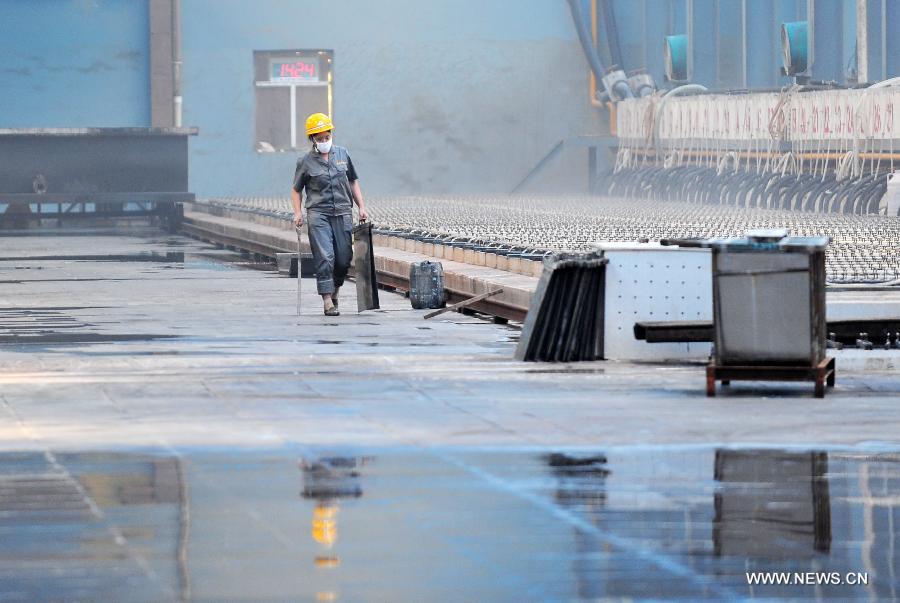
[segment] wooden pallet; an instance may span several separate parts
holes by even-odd
[[[815,397],[823,398],[825,394],[825,387],[834,387],[836,374],[834,358],[825,357],[818,365],[811,366],[807,365],[779,366],[762,365],[752,366],[737,366],[731,365],[717,366],[713,359],[707,367],[706,376],[706,392],[708,397],[716,396],[716,381],[721,381],[723,386],[729,385],[731,380],[778,381],[815,381]]]

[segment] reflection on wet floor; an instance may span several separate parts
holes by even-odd
[[[338,538],[338,517],[341,499],[353,499],[363,496],[359,470],[373,459],[366,457],[355,457],[328,456],[315,459],[301,459],[299,464],[303,475],[302,498],[315,501],[311,523],[311,538],[320,546],[312,564],[318,569],[331,570],[340,567],[340,557],[331,552]],[[325,574],[316,586],[315,597],[317,601],[338,601],[338,588],[339,576]]]
[[[99,333],[88,330],[96,325],[85,322],[72,315],[84,310],[93,310],[102,311],[103,307],[79,307],[0,308],[0,345],[37,345],[122,342],[129,341],[148,341],[173,337],[172,335],[137,333]]]
[[[182,520],[188,500],[180,459],[145,455],[6,453],[0,457],[0,601],[100,600],[175,600],[188,598],[187,551],[187,523]]]
[[[184,252],[169,252],[161,253],[149,251],[129,254],[81,254],[6,256],[0,256],[0,261],[76,261],[99,262],[144,262],[167,263],[182,263],[186,260]]]
[[[199,269],[220,271],[241,268],[277,272],[277,268],[272,260],[261,256],[217,245],[207,245],[181,239],[163,241],[145,240],[144,244],[164,248],[181,247],[179,251],[169,251],[145,250],[129,253],[99,254],[64,254],[0,255],[0,272],[14,270],[44,270],[47,265],[33,265],[40,262],[119,263],[148,263],[157,264],[160,269]],[[57,282],[56,280],[40,279],[44,282]],[[75,236],[78,232],[70,232],[68,236]],[[10,283],[20,281],[0,281]],[[83,281],[89,279],[70,279]],[[98,280],[115,280],[113,279],[94,279]]]
[[[716,555],[735,555],[810,558],[817,552],[829,553],[831,542],[830,499],[827,475],[828,455],[822,452],[788,453],[777,451],[757,451],[724,450],[716,452],[715,479],[723,485],[715,495],[715,520],[713,534]],[[760,486],[775,483],[778,488],[765,488]]]
[[[143,250],[129,253],[95,254],[46,254],[40,246],[30,255],[0,255],[0,276],[8,272],[28,270],[41,270],[66,264],[84,266],[93,263],[149,263],[148,269],[135,267],[135,274],[152,274],[167,270],[199,269],[213,271],[228,271],[238,269],[249,269],[267,271],[277,275],[277,269],[274,263],[259,256],[180,239],[163,241],[141,241],[141,245],[159,246],[169,248],[181,246],[180,250]],[[0,307],[0,346],[28,346],[27,350],[52,349],[60,346],[122,342],[145,342],[178,337],[171,334],[151,333],[107,332],[108,325],[86,322],[80,318],[86,312],[103,322],[103,307],[73,306],[69,307]],[[45,278],[32,274],[25,280],[0,279],[0,284],[14,284],[72,282],[109,282],[141,279],[73,276],[64,278]]]
[[[83,600],[148,601],[179,600],[486,601],[634,599],[735,599],[893,600],[900,596],[898,558],[900,535],[900,453],[690,448],[580,451],[401,450],[329,451],[292,450],[231,452],[193,451],[176,456],[129,453],[0,453],[0,601]],[[869,584],[748,585],[748,571],[826,575],[864,574]]]

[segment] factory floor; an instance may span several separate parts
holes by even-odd
[[[4,237],[0,270],[0,600],[568,600],[604,597],[711,599],[751,597],[894,598],[900,590],[896,574],[900,536],[900,412],[900,371],[842,372],[824,399],[812,398],[812,384],[736,383],[716,398],[705,397],[703,366],[595,363],[573,365],[525,364],[511,360],[519,329],[451,312],[426,321],[401,295],[380,291],[381,310],[356,314],[353,282],[343,289],[340,317],[324,317],[313,279],[302,279],[302,316],[296,316],[296,282],[244,257],[191,240],[150,232],[121,236]],[[746,570],[871,572],[870,586],[750,586]],[[802,529],[781,533],[782,517],[751,517],[769,502],[797,512]],[[822,482],[830,514],[824,534]],[[730,523],[725,499],[741,509]]]

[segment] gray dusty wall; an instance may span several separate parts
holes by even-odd
[[[333,49],[335,142],[349,148],[368,194],[458,193],[465,194],[508,192],[560,138],[605,132],[606,120],[588,101],[588,70],[576,38],[566,2],[559,0],[428,0],[343,1],[330,3],[281,0],[183,0],[184,123],[200,127],[200,136],[191,140],[191,190],[202,196],[286,194],[298,152],[259,154],[254,147],[254,117],[253,50]],[[587,151],[572,150],[559,157],[532,191],[585,191]]]

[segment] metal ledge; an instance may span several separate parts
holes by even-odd
[[[171,203],[192,202],[196,199],[194,193],[178,192],[99,192],[92,193],[0,193],[0,203],[47,203],[51,204],[64,203],[119,203],[138,202]]]
[[[122,128],[0,128],[0,137],[7,136],[46,136],[50,137],[57,136],[191,136],[199,135],[199,128],[195,127],[185,128],[163,127],[124,127]]]

